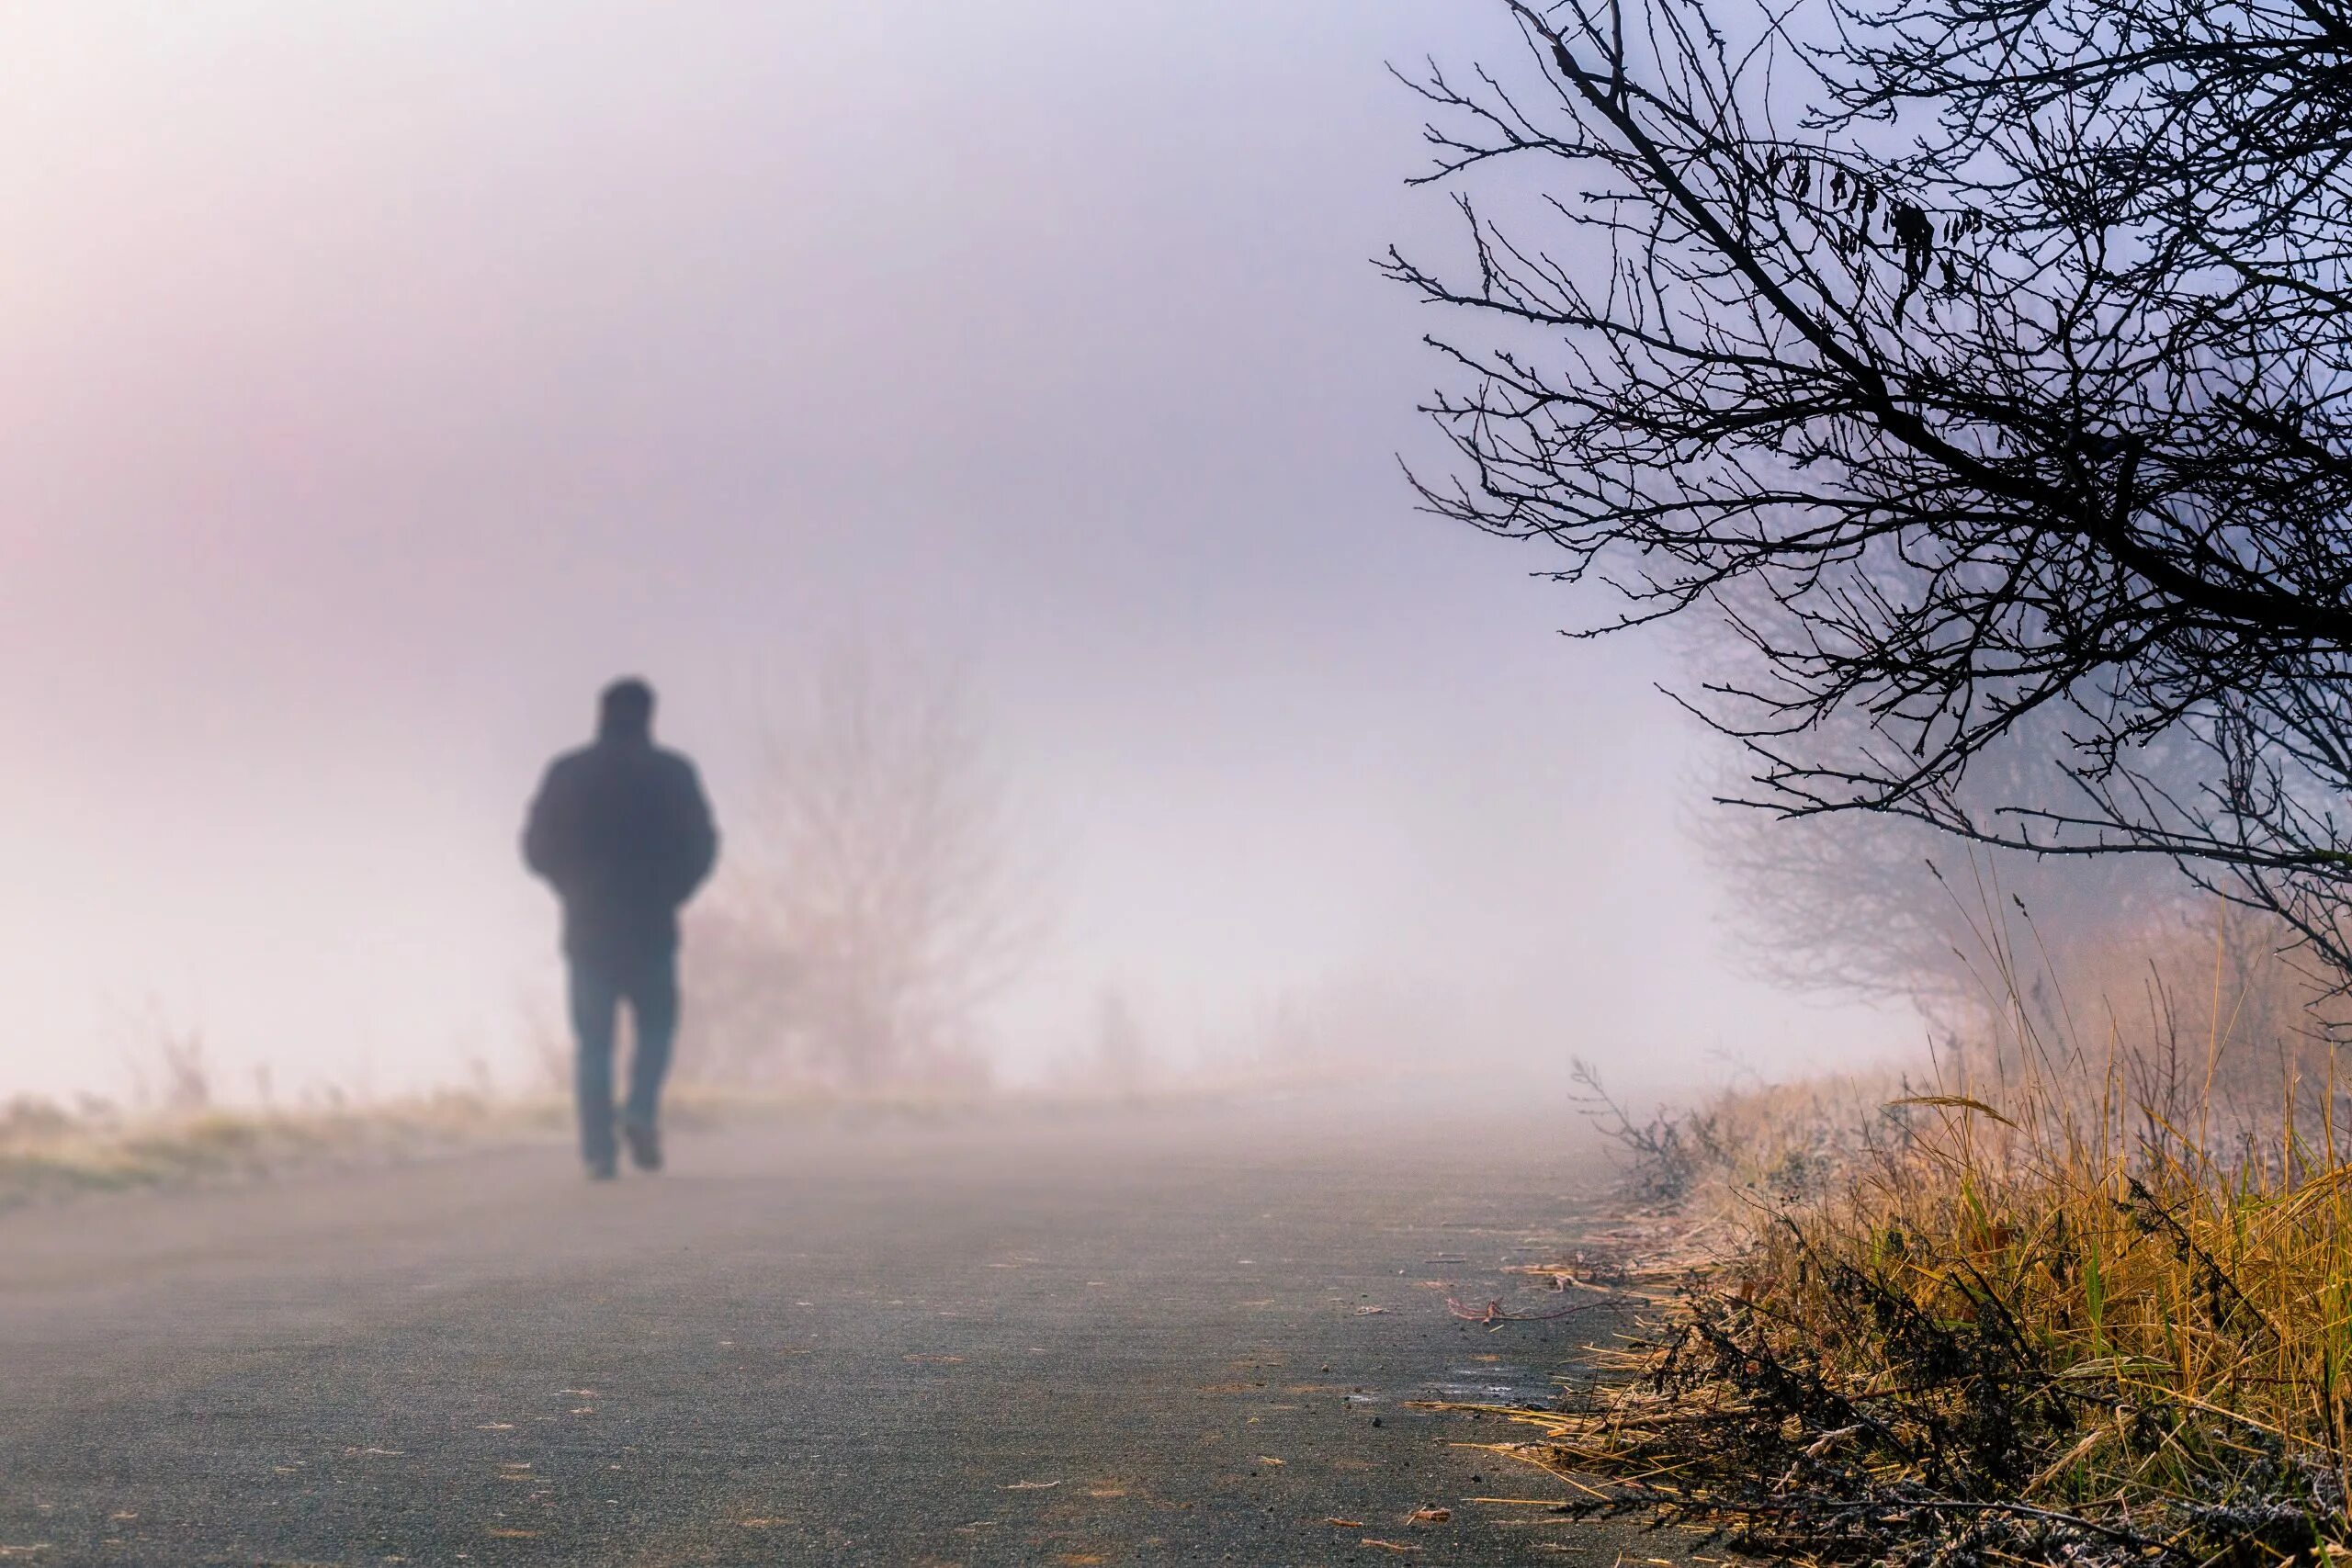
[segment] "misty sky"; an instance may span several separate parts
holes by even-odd
[[[1426,446],[1411,408],[1441,369],[1415,341],[1431,324],[1368,265],[1392,239],[1443,244],[1449,209],[1400,182],[1420,164],[1418,108],[1383,63],[1494,46],[1491,9],[1459,0],[991,0],[990,4],[216,4],[12,6],[0,13],[0,723],[6,726],[0,1090],[123,1087],[122,1057],[159,1019],[204,1032],[225,1067],[390,1090],[452,1076],[469,1054],[518,1071],[524,1022],[554,980],[552,908],[514,862],[521,807],[547,754],[584,736],[596,685],[640,671],[663,691],[662,732],[701,760],[725,828],[763,694],[842,643],[964,667],[1055,850],[1058,945],[999,1024],[1015,1067],[1060,1052],[1104,984],[1128,987],[1156,1018],[1212,1021],[1360,985],[1449,998],[1480,1039],[1555,1060],[1577,1050],[1653,1074],[1851,1044],[1894,1026],[1783,998],[1730,978],[1682,821],[1696,795],[1691,744],[1642,648],[1565,643],[1560,591],[1529,581],[1542,556],[1413,514],[1394,456]]]

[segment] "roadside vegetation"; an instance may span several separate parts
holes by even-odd
[[[0,1209],[116,1192],[222,1184],[424,1160],[495,1148],[544,1145],[560,1154],[574,1137],[568,1059],[554,1042],[541,1042],[536,1088],[502,1087],[479,1069],[472,1084],[393,1098],[315,1089],[297,1104],[219,1099],[204,1050],[194,1035],[169,1036],[131,1074],[135,1090],[127,1102],[87,1093],[68,1101],[28,1094],[0,1101]],[[1039,1083],[1016,1088],[952,1076],[876,1083],[812,1075],[748,1083],[701,1074],[674,1085],[664,1098],[666,1125],[684,1133],[811,1122],[930,1122],[975,1115],[1050,1116],[1207,1103],[1312,1089],[1333,1081],[1330,1060],[1295,1049],[1238,1050],[1182,1068],[1152,1060],[1125,1016],[1107,1007],[1102,1040]]]
[[[1595,1089],[1594,1111],[1629,1152],[1625,1191],[1649,1221],[1627,1233],[1637,1253],[1627,1274],[1652,1306],[1597,1392],[1555,1412],[1510,1414],[1542,1431],[1515,1450],[1582,1487],[1581,1512],[1651,1516],[1768,1558],[1932,1563],[2274,1563],[2352,1558],[2352,1094],[2314,1032],[2249,1038],[2237,1021],[2280,1002],[2211,987],[2162,1032],[2126,1040],[2109,1008],[2050,1023],[2004,945],[1992,959],[2007,984],[1973,1038],[1947,1044],[1923,1076],[1866,1075],[1730,1092],[1694,1111],[1640,1121]],[[2279,990],[2309,984],[2281,964],[2264,977]],[[2226,975],[2225,951],[2215,942],[2208,972]]]
[[[1935,1045],[1905,1077],[1745,1092],[1647,1122],[1602,1108],[1634,1154],[1659,1317],[1600,1400],[1544,1416],[1529,1455],[1596,1486],[1594,1510],[1660,1510],[1762,1554],[1860,1562],[2267,1563],[2352,1558],[2352,1107],[2336,1050],[2352,1018],[2352,13],[2338,0],[2068,0],[2064,3],[1495,0],[1525,48],[1413,68],[1432,165],[1464,220],[1452,256],[1389,255],[1389,276],[1441,310],[1447,380],[1427,405],[1452,457],[1419,476],[1432,512],[1545,549],[1587,637],[1668,620],[1693,632],[1685,704],[1737,753],[1722,795],[1753,809],[1717,848],[1774,978],[1914,1004]]]
[[[105,1192],[266,1177],[294,1171],[392,1162],[502,1144],[543,1141],[569,1135],[570,1108],[555,1099],[506,1100],[452,1090],[413,1099],[290,1109],[199,1107],[128,1111],[95,1099],[73,1107],[28,1096],[0,1105],[0,1211],[20,1203]]]
[[[574,1111],[568,1092],[512,1093],[446,1089],[401,1099],[339,1099],[296,1107],[216,1105],[126,1110],[108,1101],[88,1098],[72,1107],[32,1096],[0,1103],[0,1213],[19,1204],[130,1190],[216,1184],[411,1162],[495,1148],[546,1145],[556,1155],[570,1147]],[[680,1133],[831,1119],[935,1119],[989,1111],[1035,1111],[1100,1102],[1082,1089],[1011,1093],[948,1084],[851,1088],[813,1082],[757,1089],[685,1083],[665,1097],[664,1123]],[[1171,1087],[1163,1097],[1214,1095],[1227,1086],[1205,1084]]]

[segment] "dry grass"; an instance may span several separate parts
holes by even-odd
[[[215,1107],[129,1114],[99,1103],[78,1112],[30,1098],[0,1105],[0,1208],[96,1193],[270,1178],[295,1172],[401,1163],[474,1150],[537,1144],[564,1148],[573,1134],[570,1099],[554,1095],[511,1097],[445,1090],[403,1100],[352,1102],[291,1111]],[[818,1088],[755,1094],[684,1085],[666,1098],[665,1122],[676,1131],[824,1116],[940,1117],[962,1113],[977,1103],[970,1095],[920,1091],[855,1094]]]
[[[93,1193],[270,1176],[298,1169],[385,1163],[500,1144],[553,1140],[568,1134],[570,1109],[554,1100],[508,1100],[447,1091],[407,1100],[300,1111],[206,1109],[128,1115],[102,1108],[74,1113],[43,1100],[21,1099],[0,1107],[0,1207]]]
[[[2352,1131],[2327,1053],[2309,1044],[2249,1052],[2222,1021],[2245,1010],[2217,993],[2208,1039],[2127,1048],[2112,1026],[2096,1057],[2014,1006],[1993,1038],[1926,1086],[1851,1081],[1731,1096],[1690,1116],[1614,1128],[1636,1152],[1637,1190],[1673,1205],[1681,1254],[1646,1270],[1658,1310],[1600,1396],[1557,1413],[1516,1413],[1543,1433],[1514,1450],[1579,1482],[1594,1512],[1655,1512],[1762,1555],[1856,1562],[2272,1563],[2352,1559]],[[2255,1120],[2256,1084],[2273,1071],[2267,1118]]]
[[[567,1148],[573,1134],[572,1107],[567,1095],[511,1096],[447,1089],[412,1098],[284,1110],[227,1108],[209,1104],[129,1112],[99,1100],[74,1111],[35,1097],[0,1102],[0,1208],[99,1193],[262,1179],[305,1171],[401,1163],[480,1149],[537,1144]],[[1308,1082],[1263,1073],[1194,1077],[1125,1094],[1059,1086],[1018,1092],[922,1084],[854,1089],[819,1081],[752,1090],[687,1082],[665,1095],[664,1123],[678,1133],[775,1123],[951,1121],[970,1116],[1074,1116],[1212,1104],[1297,1091]]]

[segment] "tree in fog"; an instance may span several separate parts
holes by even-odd
[[[1100,1089],[1129,1096],[1142,1090],[1150,1077],[1152,1067],[1151,1051],[1146,1032],[1125,993],[1107,987],[1097,998],[1091,1041],[1080,1070],[1081,1080]]]
[[[1434,63],[1412,79],[1435,113],[1429,135],[1466,222],[1465,260],[1445,266],[1390,254],[1389,271],[1455,318],[1439,341],[1459,375],[1430,406],[1457,461],[1421,486],[1434,510],[1487,530],[1557,547],[1553,570],[1586,594],[1588,634],[1696,610],[1725,617],[1749,654],[1690,700],[1746,748],[1753,799],[1786,813],[1886,812],[1986,842],[2068,856],[2152,852],[2286,920],[2347,977],[2352,946],[2338,923],[2352,861],[2335,804],[2352,785],[2345,712],[2352,626],[2352,427],[2346,418],[2352,199],[2352,13],[2337,0],[2186,4],[2178,0],[1940,0],[1881,9],[1848,0],[1769,15],[1690,0],[1499,0],[1528,47],[1461,77]],[[1993,758],[2020,738],[2052,749],[2060,789],[2011,792]]]
[[[2052,860],[1998,847],[1961,842],[1914,818],[1886,813],[1817,815],[1791,819],[1735,805],[1710,808],[1697,818],[1694,834],[1724,887],[1736,946],[1763,977],[1807,990],[1914,1003],[1940,1021],[1998,996],[2000,954],[2025,941],[2020,922],[2032,921],[2026,985],[2077,971],[2076,956],[2149,949],[2208,920],[2210,901],[2165,863],[2143,855]],[[1988,799],[2037,807],[2061,807],[2072,790],[2029,730],[1975,765],[1963,789]]]
[[[861,1084],[983,1078],[977,1030],[980,1010],[1031,953],[1040,931],[1040,888],[1003,781],[963,691],[952,682],[847,656],[826,664],[794,707],[771,725],[752,795],[735,807],[730,871],[697,919],[691,953],[699,1067],[709,1076],[752,1083],[803,1077]]]

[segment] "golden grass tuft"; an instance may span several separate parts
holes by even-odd
[[[1766,1555],[1852,1562],[2271,1563],[2352,1559],[2352,1135],[2330,1050],[2277,1052],[2266,1113],[2216,1024],[2200,1053],[2126,1049],[2112,1028],[2098,1057],[2049,1039],[2020,1007],[2003,1019],[2004,1034],[1922,1086],[1852,1079],[1736,1094],[1673,1122],[1617,1128],[1647,1164],[1670,1156],[1678,1217],[1666,1235],[1648,1235],[1653,1316],[1595,1396],[1558,1412],[1509,1412],[1541,1433],[1510,1450],[1575,1480],[1592,1512],[1656,1512]]]

